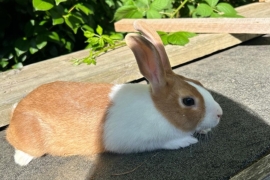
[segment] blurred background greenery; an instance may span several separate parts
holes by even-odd
[[[219,2],[218,0],[185,0],[183,1],[175,0],[77,0],[0,0],[0,72],[14,68],[20,68],[26,65],[62,55],[87,48],[89,48],[90,56],[77,63],[95,64],[95,57],[108,50],[108,46],[114,48],[124,44],[120,40],[125,36],[114,31],[114,22],[123,18],[170,18],[193,17],[239,17],[233,7],[239,6],[254,2],[253,0],[235,0]],[[100,52],[95,54],[95,51]]]

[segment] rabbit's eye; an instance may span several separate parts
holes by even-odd
[[[195,103],[194,99],[190,97],[186,97],[188,98],[183,98],[182,102],[183,102],[184,105],[189,106],[193,106]]]

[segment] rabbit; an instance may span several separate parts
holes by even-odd
[[[6,139],[15,149],[14,159],[17,164],[24,166],[33,160],[46,154],[50,154],[54,156],[91,155],[107,152],[120,153],[120,154],[133,153],[163,149],[173,150],[186,147],[199,141],[193,136],[194,132],[207,132],[218,124],[223,113],[221,107],[199,81],[184,77],[173,72],[167,54],[160,38],[157,33],[141,20],[136,20],[133,25],[142,35],[131,33],[125,37],[125,41],[134,54],[141,74],[148,80],[149,84],[99,84],[83,82],[69,82],[57,81],[39,86],[20,101],[14,110],[6,134]]]

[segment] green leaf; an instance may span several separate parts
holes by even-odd
[[[23,67],[23,64],[21,62],[14,64],[12,67],[12,69],[19,69]]]
[[[91,44],[87,44],[87,46],[83,49],[89,49],[93,46]]]
[[[169,43],[175,45],[179,45],[183,46],[189,42],[189,40],[185,35],[184,36],[182,32],[178,32],[170,34],[169,34],[167,39]]]
[[[38,35],[36,38],[36,45],[38,49],[40,49],[44,48],[47,44],[47,36],[45,35]]]
[[[33,0],[32,2],[33,6],[36,11],[45,11],[49,10],[54,7],[54,3],[53,0]]]
[[[95,36],[95,33],[88,31],[84,31],[84,36],[87,38],[91,38]]]
[[[103,33],[103,28],[102,27],[98,25],[96,29],[96,32],[100,35],[104,34]]]
[[[99,38],[98,43],[98,47],[104,47],[105,43],[103,39],[104,38]]]
[[[0,61],[0,65],[3,69],[4,68],[9,64],[8,59],[4,58],[1,58]]]
[[[19,57],[19,61],[22,62],[24,62],[27,58],[27,54],[23,54],[23,55]]]
[[[123,34],[121,33],[117,33],[110,35],[110,38],[114,40],[122,40],[123,38]]]
[[[205,0],[209,6],[211,6],[213,8],[216,6],[219,0]]]
[[[63,24],[64,23],[64,19],[61,17],[59,18],[53,18],[53,25]]]
[[[0,61],[0,64],[2,68],[4,68],[10,63],[7,61]]]
[[[113,40],[107,35],[102,35],[101,37],[105,40],[103,41],[111,45],[114,44]]]
[[[133,12],[129,13],[131,14],[127,14],[130,15],[125,18],[131,18],[136,19],[143,18],[143,12],[139,11],[135,11]]]
[[[114,20],[119,20],[125,18],[142,18],[143,16],[143,12],[139,11],[137,7],[133,5],[126,5],[128,6],[123,6],[117,9],[114,15]]]
[[[243,16],[235,14],[224,14],[222,15],[221,16],[221,17],[234,18],[243,18]]]
[[[83,32],[84,31],[87,31],[94,32],[93,28],[86,24],[85,23],[82,27]]]
[[[55,0],[55,2],[57,6],[62,2],[66,2],[68,0]]]
[[[233,15],[237,14],[237,12],[230,4],[226,3],[220,3],[217,5],[217,9],[225,14],[230,15],[228,14]]]
[[[76,34],[78,29],[80,26],[82,22],[81,18],[80,18],[76,15],[72,14],[68,14],[70,15],[64,17],[65,21],[66,24],[72,29],[75,34]]]
[[[73,46],[72,42],[68,41],[66,41],[65,46],[66,49],[70,51],[68,52],[71,52],[73,47]]]
[[[134,1],[132,0],[124,0],[122,1],[124,6],[129,5],[134,5]]]
[[[135,5],[137,8],[141,8],[144,9],[149,7],[149,0],[136,0],[138,1],[133,1]]]
[[[146,13],[147,20],[148,19],[160,19],[162,15],[157,11],[158,10],[152,9],[150,8]]]
[[[98,44],[99,40],[99,38],[97,37],[91,37],[93,38],[89,38],[86,42],[87,42],[92,45],[90,46],[92,47]]]
[[[15,42],[15,50],[18,57],[23,54],[27,52],[29,48],[30,44],[28,40],[26,39],[28,38],[19,38],[21,39],[17,39]]]
[[[37,48],[37,47],[35,39],[31,39],[30,43],[30,47],[29,50],[31,54],[34,54],[40,50]]]
[[[219,14],[214,12],[209,16],[213,18],[218,18],[223,17]]]
[[[112,0],[105,0],[106,4],[110,7],[111,7],[115,6],[115,2]]]
[[[203,3],[199,4],[199,5],[196,10],[196,14],[197,14],[203,17],[207,17],[211,15],[213,11],[213,9],[208,5],[204,3]]]
[[[191,38],[197,36],[197,34],[196,33],[188,32],[178,32],[180,33],[184,36],[188,38]]]
[[[154,9],[158,11],[165,9],[170,1],[164,0],[154,0],[150,5],[150,9]]]
[[[53,25],[62,24],[64,23],[64,18],[62,17],[63,13],[62,15],[61,11],[58,10],[54,8],[49,11],[52,17],[53,23]]]
[[[49,22],[48,20],[44,20],[40,21],[38,25],[42,26]]]
[[[48,40],[52,41],[50,42],[60,43],[61,42],[59,37],[58,33],[53,31],[54,32],[49,32],[48,35]]]
[[[75,6],[77,10],[81,10],[83,12],[87,15],[94,14],[94,12],[92,6],[88,4],[84,3],[77,3],[79,4],[75,4],[77,5]]]
[[[86,57],[88,58],[84,58],[83,61],[85,63],[89,65],[92,64],[96,65],[96,60],[95,59],[91,57]]]
[[[165,45],[169,44],[167,38],[168,38],[168,34],[166,32],[158,31],[157,32],[159,35],[163,43],[163,45]]]
[[[69,50],[67,51],[70,52],[71,52],[73,48],[73,44],[72,41],[67,40],[69,39],[61,38],[61,40],[60,40],[62,45],[66,48],[65,49]]]

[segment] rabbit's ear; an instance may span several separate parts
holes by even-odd
[[[154,45],[158,52],[160,56],[161,60],[162,63],[167,74],[168,73],[172,73],[172,70],[169,59],[165,50],[164,46],[160,37],[156,31],[154,30],[144,22],[141,20],[136,20],[133,25],[136,30],[137,30],[147,39]]]
[[[166,75],[161,62],[159,53],[157,51],[153,44],[143,37],[137,34],[128,34],[125,38],[125,40],[128,46],[133,52],[135,56],[138,66],[142,75],[150,82],[153,92],[154,93],[159,90],[163,88],[166,84]]]

